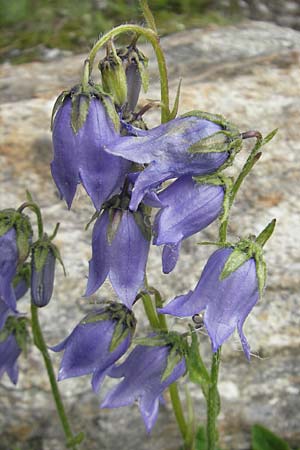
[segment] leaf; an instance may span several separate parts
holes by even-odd
[[[253,450],[290,450],[289,445],[285,441],[275,434],[268,429],[260,425],[257,424],[252,427],[252,446]]]

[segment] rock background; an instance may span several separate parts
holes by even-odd
[[[276,232],[266,247],[266,258],[268,265],[268,284],[264,298],[249,317],[245,329],[253,352],[260,354],[248,364],[240,350],[240,343],[235,336],[224,347],[220,386],[223,407],[219,422],[222,447],[233,450],[249,450],[250,428],[254,423],[261,422],[288,440],[295,449],[300,445],[300,404],[299,345],[300,341],[299,282],[300,256],[299,252],[300,144],[299,112],[300,108],[300,32],[268,23],[247,21],[237,26],[184,32],[162,39],[162,45],[166,52],[171,78],[171,94],[175,93],[179,76],[183,77],[180,112],[199,109],[222,114],[237,124],[242,130],[258,129],[264,134],[279,126],[278,136],[264,149],[263,157],[243,186],[232,213],[230,236],[233,240],[248,233],[257,233],[274,217],[279,218]],[[0,67],[0,123],[2,131],[0,145],[0,209],[17,206],[25,200],[25,189],[29,189],[42,208],[47,230],[51,232],[56,222],[62,222],[56,242],[60,247],[69,276],[64,278],[58,266],[57,281],[53,301],[40,314],[47,341],[51,346],[64,338],[92,305],[92,301],[82,298],[85,287],[90,249],[91,229],[84,233],[83,228],[93,211],[89,201],[81,191],[71,211],[59,199],[49,171],[52,152],[49,124],[52,106],[57,94],[77,82],[85,54],[45,63],[32,63],[15,67],[5,64]],[[87,436],[84,449],[178,450],[180,440],[168,401],[161,409],[158,422],[151,435],[147,437],[136,406],[114,410],[99,410],[100,399],[90,391],[89,376],[60,383],[75,432],[85,429]],[[4,376],[0,385],[0,450],[63,450],[62,436],[50,394],[40,355],[33,349],[26,357],[20,357],[20,382],[14,388]],[[161,274],[160,249],[153,249],[149,263],[149,279],[168,299],[193,287],[208,256],[212,249],[195,245],[200,240],[212,239],[217,229],[214,224],[204,232],[184,242],[179,263],[174,273],[168,276]],[[159,99],[159,88],[154,62],[150,65],[151,89],[142,99],[141,104],[148,98]],[[203,419],[203,401],[199,392],[193,388],[198,415]],[[107,282],[95,299],[115,295]],[[237,168],[241,166],[252,143],[248,142],[237,160]],[[147,117],[150,125],[158,124],[159,111],[152,110]],[[204,354],[209,358],[210,348],[207,336],[203,335],[201,341]],[[171,326],[183,329],[185,321],[171,321]],[[20,310],[27,311],[29,302],[25,298],[20,305]],[[61,357],[56,354],[52,356],[57,368]],[[140,320],[146,324],[138,305]],[[151,50],[147,48],[146,53],[151,57]]]

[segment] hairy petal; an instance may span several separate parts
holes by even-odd
[[[0,379],[6,371],[13,384],[17,384],[18,378],[18,371],[17,360],[21,352],[21,351],[13,334],[10,334],[4,342],[0,342]]]

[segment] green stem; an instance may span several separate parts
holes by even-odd
[[[219,370],[220,363],[221,347],[213,354],[211,370],[210,378],[211,377],[209,390],[208,394],[207,409],[207,450],[216,450],[216,446],[218,441],[218,433],[216,423],[217,419],[220,409],[220,400],[217,387]]]
[[[55,375],[51,360],[47,348],[41,329],[39,322],[38,313],[38,309],[32,302],[31,305],[32,329],[34,338],[34,342],[36,346],[42,354],[48,375],[49,380],[51,387],[52,393],[56,406],[57,411],[66,439],[68,448],[75,450],[77,449],[77,446],[70,443],[74,440],[74,438],[64,407],[57,384]]]
[[[169,386],[169,391],[173,409],[179,429],[183,439],[183,440],[186,446],[187,443],[187,439],[189,439],[188,433],[188,429],[187,424],[185,419],[181,402],[179,395],[177,383],[174,383]],[[187,448],[188,447],[186,447],[186,450],[191,450]]]
[[[146,294],[143,293],[142,296],[143,306],[150,324],[152,328],[156,331],[160,331],[160,323],[155,309],[154,309],[152,301],[150,295]]]
[[[262,135],[258,132],[254,131],[250,131],[242,134],[243,139],[255,137],[257,141],[253,148],[236,180],[233,185],[229,194],[229,203],[227,208],[226,217],[223,217],[219,232],[219,236],[221,241],[225,242],[226,240],[227,232],[229,217],[230,210],[234,202],[236,196],[240,188],[242,183],[262,154],[259,151],[263,143]]]
[[[41,212],[37,204],[33,202],[25,202],[18,208],[18,212],[22,213],[21,212],[26,208],[28,208],[30,209],[35,213],[37,218],[38,232],[39,239],[41,239],[42,238],[44,234],[43,229],[43,224]]]
[[[150,28],[156,33],[157,33],[157,29],[154,17],[149,7],[147,0],[140,0],[139,2],[148,26]]]
[[[91,73],[96,55],[99,49],[109,41],[120,34],[130,32],[144,36],[151,44],[154,50],[156,57],[160,76],[161,96],[161,101],[162,105],[161,112],[161,122],[163,123],[168,121],[170,116],[169,101],[169,92],[167,70],[164,54],[159,43],[159,37],[151,28],[144,28],[140,26],[131,24],[124,25],[121,25],[111,30],[107,33],[95,43],[89,54],[90,72]]]

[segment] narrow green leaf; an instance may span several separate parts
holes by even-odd
[[[173,107],[170,113],[170,120],[175,119],[177,115],[178,111],[179,104],[180,94],[182,79],[180,79],[179,82],[177,89],[176,95]]]
[[[268,143],[277,133],[278,132],[278,128],[277,128],[272,131],[265,137],[263,139],[262,145],[264,145]]]
[[[253,426],[252,431],[252,444],[253,450],[290,450],[289,445],[281,438],[272,432],[268,429],[258,424]]]
[[[190,380],[194,383],[200,385],[204,396],[208,399],[208,393],[210,381],[210,377],[208,372],[202,360],[199,350],[199,345],[197,335],[195,332],[192,332],[192,341],[190,346],[188,350],[187,359],[186,357],[188,370]]]

